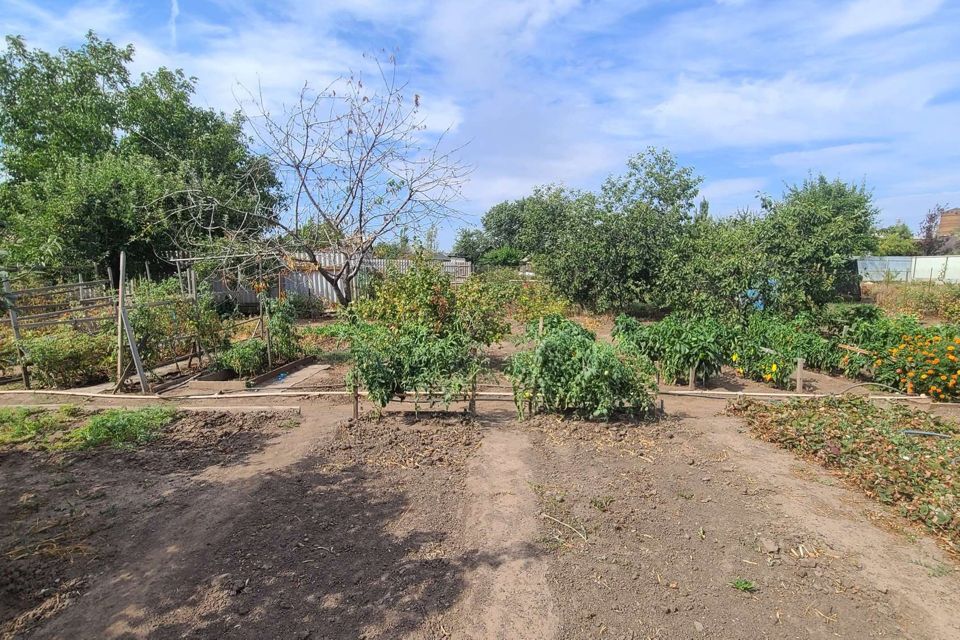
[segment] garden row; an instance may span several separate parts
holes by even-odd
[[[771,312],[757,311],[738,322],[726,322],[713,318],[684,317],[674,314],[657,323],[645,324],[626,316],[616,318],[614,335],[630,342],[644,355],[657,362],[661,376],[669,382],[687,381],[690,369],[695,369],[698,380],[706,380],[728,364],[741,376],[783,388],[787,387],[800,358],[806,367],[830,374],[886,385],[910,394],[926,394],[938,400],[953,400],[960,396],[957,383],[960,373],[957,351],[960,347],[960,327],[952,325],[923,326],[914,315],[887,315],[873,305],[830,305],[817,314],[802,314],[788,319]]]
[[[234,311],[218,307],[210,293],[201,289],[196,296],[184,295],[177,277],[158,282],[139,280],[130,284],[125,293],[128,298],[127,314],[136,342],[139,357],[148,371],[194,356],[206,355],[210,368],[227,370],[241,376],[255,375],[301,356],[304,350],[295,326],[295,307],[288,301],[264,301],[264,313],[261,318],[243,318]],[[93,305],[70,298],[63,290],[54,294],[19,294],[14,298],[21,309],[54,309],[39,316],[49,316],[41,322],[21,324],[20,339],[16,341],[9,330],[0,334],[0,353],[6,370],[24,360],[28,365],[34,384],[49,388],[68,388],[117,379],[118,351],[116,297],[104,293],[106,302]],[[125,352],[130,348],[124,341],[119,341]],[[129,354],[124,354],[124,361],[130,362]]]

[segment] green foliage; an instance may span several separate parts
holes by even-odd
[[[901,222],[877,231],[877,244],[876,255],[883,256],[908,256],[919,255],[920,249],[910,229],[906,224]]]
[[[142,280],[134,282],[132,293],[137,303],[128,314],[137,339],[140,355],[147,368],[190,353],[192,341],[196,338],[208,353],[217,352],[225,346],[225,332],[212,295],[206,287],[199,293],[196,303],[183,297],[176,277],[157,282]]]
[[[905,315],[888,316],[883,315],[873,319],[863,319],[855,320],[841,339],[846,344],[865,350],[869,354],[862,354],[854,352],[846,352],[839,361],[839,367],[846,377],[859,378],[864,376],[871,377],[871,372],[877,357],[887,353],[892,348],[900,344],[905,335],[913,336],[922,334],[925,330],[915,316]],[[888,373],[885,377],[878,378],[878,382],[896,385],[898,379]]]
[[[755,583],[749,580],[741,578],[735,578],[730,584],[733,588],[737,590],[742,592],[751,593],[757,590]]]
[[[381,281],[374,283],[371,297],[353,302],[351,311],[359,318],[366,321],[383,323],[394,328],[409,324],[426,326],[436,333],[441,333],[449,329],[456,320],[454,291],[449,278],[438,266],[429,262],[422,256],[417,256],[408,270],[402,273],[392,267]]]
[[[777,306],[782,310],[798,310],[818,306],[836,300],[838,289],[855,284],[857,274],[850,267],[852,258],[870,253],[877,246],[873,228],[878,211],[866,186],[846,183],[838,179],[831,181],[820,175],[806,179],[801,185],[790,186],[779,202],[763,197],[762,204],[766,213],[762,224],[763,248],[770,256],[776,256]]]
[[[700,219],[677,239],[674,250],[666,254],[660,271],[657,301],[666,308],[683,311],[690,314],[716,317],[741,322],[754,310],[754,305],[759,301],[769,304],[775,301],[775,275],[778,271],[773,263],[774,256],[765,251],[761,242],[761,228],[759,220],[751,214],[743,214],[720,220]]]
[[[518,266],[524,258],[523,254],[516,248],[509,246],[503,246],[488,251],[478,258],[478,264],[485,266]]]
[[[776,405],[745,403],[734,409],[745,417],[752,431],[763,439],[809,456],[830,468],[835,469],[880,502],[897,508],[905,517],[922,523],[953,545],[960,543],[960,506],[957,501],[958,490],[955,462],[960,458],[960,429],[954,422],[896,404],[883,407],[861,398],[847,397],[790,402]],[[916,437],[905,434],[905,429],[945,434],[946,438]]]
[[[587,417],[606,419],[617,413],[646,413],[652,407],[655,385],[649,360],[630,345],[598,342],[593,334],[575,323],[557,316],[545,318],[543,334],[532,323],[527,332],[533,335],[532,349],[520,352],[511,358],[507,372],[513,382],[515,401],[522,416],[525,403],[531,402],[534,410],[561,412],[571,411]]]
[[[268,319],[267,324],[272,352],[271,353],[275,365],[291,361],[299,357],[302,353],[299,334],[296,327],[296,317],[294,307],[286,300],[269,300],[267,304]]]
[[[71,405],[65,405],[53,411],[36,408],[14,407],[6,408],[0,408],[0,445],[18,443],[41,439],[45,440],[48,435],[61,430],[74,421],[80,413],[78,407]]]
[[[61,329],[55,332],[36,337],[22,339],[21,345],[28,355],[31,375],[41,386],[67,388],[100,382],[109,379],[115,366],[116,338],[107,328],[103,333],[91,334],[71,329]]]
[[[622,315],[615,323],[615,333],[619,341],[629,343],[650,359],[658,362],[660,371],[665,380],[672,382],[687,382],[690,368],[695,368],[697,378],[704,381],[718,372],[727,358],[727,351],[730,340],[728,328],[712,318],[692,317],[685,318],[674,314],[653,325],[643,325]]]
[[[510,326],[505,317],[504,302],[501,297],[501,293],[492,281],[473,275],[455,289],[455,299],[457,322],[460,327],[474,342],[484,345],[489,345],[500,341],[510,332]]]
[[[124,248],[132,262],[139,263],[156,257],[157,252],[173,248],[170,231],[189,233],[182,212],[190,207],[184,186],[198,187],[232,204],[218,212],[224,225],[247,211],[254,201],[269,206],[277,201],[277,178],[264,160],[249,151],[240,120],[190,104],[196,84],[180,70],[159,69],[131,80],[132,47],[120,48],[91,34],[77,50],[62,49],[55,53],[29,49],[21,37],[8,37],[0,64],[0,170],[7,178],[0,187],[0,213],[5,231],[3,243],[11,261],[73,272],[94,262],[117,264],[119,248]]]
[[[158,431],[172,422],[176,414],[176,410],[170,407],[156,406],[150,406],[137,409],[108,409],[91,417],[84,425],[68,433],[64,439],[58,442],[58,448],[83,449],[108,444],[117,447],[133,446],[149,442],[155,438]]]
[[[452,255],[463,258],[475,264],[479,263],[480,259],[491,247],[491,240],[484,231],[476,229],[459,229],[455,242],[451,251]]]
[[[357,320],[335,325],[328,332],[350,341],[350,351],[354,365],[348,377],[348,385],[365,387],[372,402],[383,408],[394,397],[404,397],[409,393],[437,394],[441,396],[444,405],[448,405],[458,395],[467,391],[476,377],[485,367],[468,335],[454,329],[437,335],[429,325],[410,323],[392,326]]]
[[[231,370],[241,377],[249,377],[264,372],[268,366],[267,345],[265,341],[259,338],[252,338],[233,345],[218,354],[218,368]]]

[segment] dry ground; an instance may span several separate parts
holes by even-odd
[[[320,400],[298,401],[303,413],[295,424],[289,414],[200,413],[174,423],[163,438],[139,450],[49,454],[0,450],[0,580],[0,636],[36,638],[908,638],[936,640],[960,637],[960,581],[953,562],[928,539],[822,470],[747,435],[738,419],[722,415],[723,401],[668,397],[667,417],[655,423],[586,423],[545,416],[517,423],[509,403],[485,403],[476,422],[457,415],[403,414],[398,406],[383,420],[348,421],[350,405]],[[739,578],[753,582],[754,592],[739,591],[730,584]]]

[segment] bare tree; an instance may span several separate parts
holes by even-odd
[[[261,270],[266,256],[275,256],[274,264],[316,268],[333,289],[341,305],[351,301],[351,285],[376,242],[399,231],[427,229],[454,213],[451,206],[467,177],[467,168],[454,157],[455,150],[443,151],[444,137],[428,131],[421,113],[420,95],[407,96],[407,86],[397,80],[396,62],[391,58],[386,66],[374,58],[375,80],[368,84],[359,73],[340,79],[318,91],[304,85],[295,102],[273,113],[261,91],[251,95],[242,108],[257,145],[281,180],[285,196],[269,206],[245,202],[241,212],[229,196],[195,185],[190,188],[180,218],[189,220],[194,229],[182,228],[181,238],[196,250],[196,238],[218,239],[218,247],[232,246],[230,254],[254,261]],[[239,269],[236,259],[224,260],[223,268]],[[198,235],[196,225],[202,226],[206,233]],[[256,173],[249,172],[249,180],[256,180]]]

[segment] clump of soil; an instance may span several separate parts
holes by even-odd
[[[233,464],[262,447],[267,439],[297,424],[288,417],[271,414],[203,413],[184,413],[162,430],[152,442],[133,448],[100,447],[81,451],[37,451],[19,445],[0,448],[0,475],[5,479],[0,488],[0,638],[12,637],[66,606],[78,593],[89,575],[127,541],[129,529],[140,519],[166,504],[169,491],[189,484],[189,474],[214,464]]]
[[[518,424],[523,427],[540,433],[552,444],[558,446],[574,443],[586,446],[595,451],[612,451],[631,456],[646,456],[658,447],[656,437],[673,432],[674,425],[672,421],[663,420],[658,422],[648,421],[627,421],[593,422],[554,415],[545,414],[535,416]]]
[[[480,444],[482,433],[479,425],[467,416],[451,416],[439,414],[418,419],[411,415],[391,415],[381,419],[365,418],[358,421],[350,420],[340,425],[335,439],[331,446],[331,452],[336,454],[329,464],[343,466],[361,464],[377,467],[408,469],[433,466],[461,467]]]

